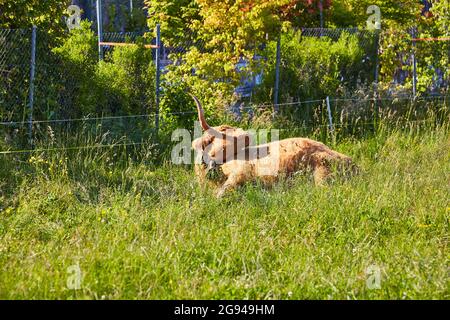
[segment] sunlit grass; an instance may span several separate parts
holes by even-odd
[[[65,299],[78,298],[111,299],[135,298],[168,299],[200,298],[299,299],[379,299],[450,298],[448,279],[450,138],[448,124],[441,126],[412,126],[392,131],[382,127],[376,135],[362,139],[341,139],[335,148],[352,156],[362,169],[362,173],[346,181],[338,181],[323,187],[315,187],[309,176],[299,176],[266,189],[256,185],[248,185],[220,200],[215,198],[212,190],[199,186],[191,169],[165,164],[157,166],[144,160],[133,160],[123,148],[37,153],[26,157],[4,156],[1,161],[3,169],[0,185],[0,298]],[[68,268],[78,264],[83,276],[80,290],[69,289],[66,284],[72,274]],[[380,269],[380,289],[368,289],[366,271],[371,265]]]

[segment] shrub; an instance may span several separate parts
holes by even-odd
[[[134,114],[141,114],[155,111],[154,103],[155,99],[155,67],[152,61],[152,52],[140,44],[135,46],[122,47],[118,47],[114,49],[106,61],[101,61],[96,72],[96,79],[101,92],[97,93],[101,108],[102,113],[127,115]]]
[[[281,101],[321,99],[328,95],[335,95],[336,91],[355,86],[359,82],[370,81],[372,75],[367,73],[364,65],[365,49],[360,43],[357,35],[350,35],[344,32],[336,42],[326,36],[320,38],[306,37],[300,38],[301,34],[297,32],[289,32],[282,35],[281,44],[280,94]],[[267,66],[264,72],[264,81],[256,96],[259,101],[266,101],[273,93],[276,59],[276,42],[270,42],[266,49]]]
[[[62,44],[52,50],[54,55],[52,63],[47,65],[50,70],[45,68],[39,72],[50,76],[51,81],[45,81],[41,87],[43,97],[47,97],[46,109],[50,110],[52,114],[47,114],[47,118],[51,117],[58,110],[58,116],[75,118],[90,115],[121,115],[140,114],[154,111],[154,77],[155,69],[152,60],[152,52],[139,43],[137,46],[117,47],[107,55],[106,60],[98,63],[97,39],[91,28],[91,22],[83,21],[80,29],[75,29],[71,31],[68,37],[63,40]]]
[[[46,90],[46,95],[51,99],[52,88],[58,98],[53,104],[47,105],[47,109],[50,110],[51,114],[47,114],[47,118],[51,118],[51,115],[57,112],[59,117],[78,117],[96,112],[96,80],[94,76],[97,64],[97,38],[91,28],[91,23],[87,21],[83,21],[80,29],[73,29],[61,45],[51,50],[54,54],[53,61],[39,74],[50,75],[51,82],[41,87],[42,91]]]

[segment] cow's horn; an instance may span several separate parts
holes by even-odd
[[[204,114],[204,111],[200,102],[196,96],[190,93],[188,94],[192,97],[196,104],[198,112],[198,117],[200,122],[203,129],[203,130],[207,131],[211,134],[218,137],[221,136],[225,138],[226,134],[219,131],[212,127],[210,127],[206,121]]]
[[[206,130],[210,129],[210,127],[206,121],[204,114],[204,111],[200,102],[196,96],[192,94],[190,94],[193,99],[194,100],[197,107],[198,115],[199,120],[203,129],[203,130],[207,131]]]
[[[198,115],[199,120],[203,129],[205,131],[211,128],[206,121],[204,115],[204,111],[200,102],[196,96],[190,93],[189,93],[195,102],[197,107]]]

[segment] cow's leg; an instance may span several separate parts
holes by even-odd
[[[220,188],[216,194],[216,197],[219,198],[223,197],[227,190],[229,190],[235,187],[232,184],[224,183],[221,188]]]
[[[244,183],[245,179],[245,175],[233,174],[234,175],[230,175],[221,187],[216,194],[217,198],[221,198],[227,191],[231,190]]]
[[[195,164],[194,169],[195,174],[200,184],[202,184],[205,182],[206,178],[206,171],[202,164]]]
[[[313,171],[313,175],[315,184],[319,186],[324,184],[331,173],[330,162],[329,156],[327,153],[323,152],[316,152],[311,158],[311,164]]]
[[[331,173],[331,170],[325,165],[319,165],[314,168],[313,177],[314,175],[314,181],[317,186],[320,186],[324,184]]]

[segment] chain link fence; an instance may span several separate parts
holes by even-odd
[[[20,121],[26,117],[26,109],[30,84],[31,48],[31,30],[10,30],[0,29],[0,107],[0,117],[1,121]]]
[[[156,91],[160,89],[162,98],[170,96],[173,83],[164,79],[167,69],[181,67],[185,54],[194,47],[201,51],[207,50],[204,42],[197,40],[194,33],[188,33],[167,44],[162,43],[158,57],[155,49],[128,52],[139,63],[127,64],[125,50],[120,51],[114,59],[115,46],[104,45],[105,61],[98,63],[98,50],[95,36],[76,56],[68,47],[61,53],[61,43],[51,38],[45,31],[37,30],[34,86],[32,90],[31,76],[32,30],[0,30],[0,129],[6,145],[1,148],[16,149],[23,148],[27,143],[27,132],[29,128],[30,96],[34,97],[32,130],[35,141],[46,141],[52,146],[65,144],[65,139],[73,138],[74,133],[79,134],[78,142],[82,143],[81,135],[94,137],[91,142],[111,143],[119,140],[125,143],[139,143],[155,134],[155,121],[160,107],[155,102]],[[401,97],[384,97],[377,95],[377,83],[380,77],[379,46],[379,33],[354,28],[340,29],[302,28],[281,34],[279,46],[276,41],[264,43],[264,57],[265,67],[261,72],[243,80],[233,91],[239,100],[229,108],[232,115],[239,120],[258,121],[259,116],[277,109],[282,117],[295,120],[299,128],[318,128],[344,130],[355,133],[356,127],[372,130],[380,116],[389,112],[400,112],[400,105],[406,105],[411,98],[411,93]],[[129,33],[103,33],[103,41],[115,43],[157,44],[152,33]],[[190,119],[183,124],[191,123],[196,113],[189,104],[193,102],[188,98],[176,102],[166,114],[167,118]],[[420,103],[415,102],[418,110],[427,110],[434,101],[449,103],[445,98],[441,101],[439,96],[434,100],[422,99]],[[155,62],[158,58],[163,79],[158,86],[155,82]],[[448,80],[443,77],[431,83],[448,87]],[[442,58],[447,52],[435,52],[431,49],[431,57]],[[412,58],[403,62],[412,65]],[[411,51],[403,55],[411,57]]]
[[[379,33],[355,28],[342,29],[303,28],[292,33],[281,36],[280,53],[280,68],[274,72],[280,72],[278,97],[274,100],[281,103],[303,101],[319,99],[328,96],[338,98],[354,96],[358,89],[364,88],[368,91],[372,91],[374,85],[378,80],[379,69],[378,52]]]
[[[445,95],[449,93],[450,85],[450,39],[449,34],[434,35],[430,35],[427,29],[415,27],[403,30],[391,30],[382,32],[383,44],[380,50],[380,54],[385,56],[384,63],[392,69],[392,74],[385,74],[381,75],[381,80],[386,83],[386,77],[392,76],[392,81],[388,83],[389,87],[386,91],[390,96],[410,96],[412,99],[418,95]]]
[[[85,136],[106,137],[104,142],[111,143],[119,139],[125,143],[136,143],[153,135],[155,106],[154,99],[155,86],[154,81],[154,70],[149,69],[155,59],[155,50],[132,51],[121,56],[121,63],[114,64],[109,58],[102,64],[98,63],[97,43],[95,38],[77,38],[87,42],[83,43],[75,41],[73,50],[67,47],[68,33],[63,40],[52,37],[43,30],[36,30],[36,40],[34,44],[35,60],[32,59],[32,30],[10,30],[0,29],[0,132],[6,144],[1,148],[18,149],[29,147],[31,131],[34,143],[64,144],[64,139],[73,137],[75,132]],[[105,39],[110,42],[147,43],[154,41],[143,38],[144,33],[105,33]],[[112,56],[113,48],[105,48]],[[135,58],[139,63],[133,64],[130,58]],[[35,71],[33,78],[31,70],[33,63]]]

